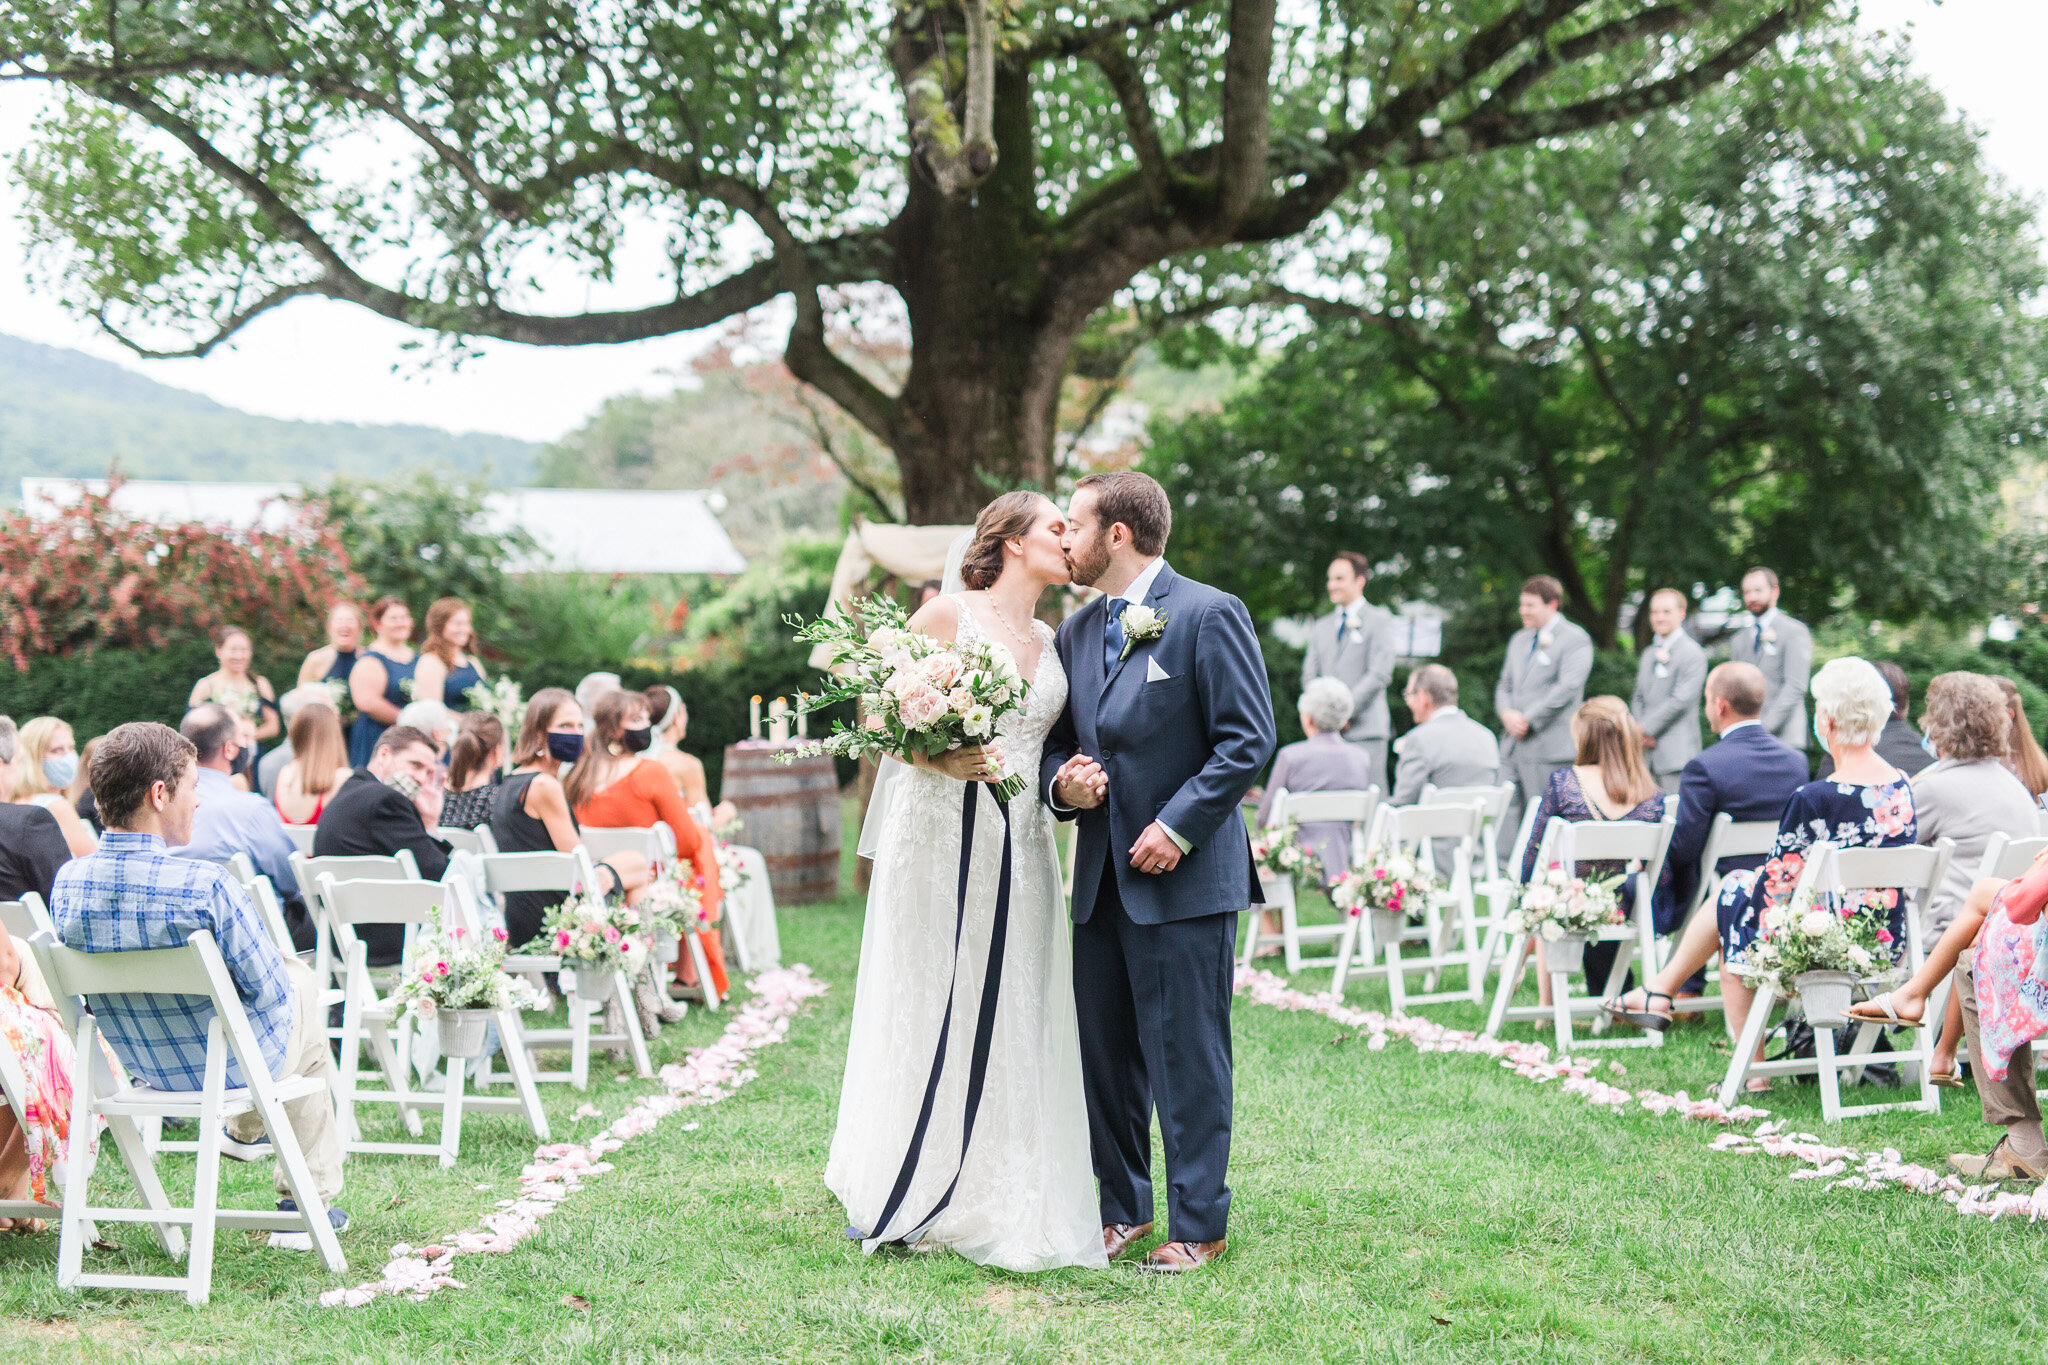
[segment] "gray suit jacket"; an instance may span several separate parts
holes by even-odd
[[[1343,736],[1349,740],[1387,739],[1392,733],[1387,693],[1396,661],[1391,613],[1360,600],[1360,630],[1348,633],[1341,643],[1338,639],[1340,612],[1337,608],[1313,622],[1304,662],[1303,686],[1316,677],[1331,676],[1344,682],[1352,689],[1354,709]]]
[[[1805,701],[1811,671],[1812,639],[1809,627],[1777,610],[1771,615],[1759,649],[1754,620],[1739,623],[1732,638],[1732,658],[1755,665],[1765,674],[1766,694],[1761,720],[1765,729],[1787,745],[1803,753],[1809,746],[1808,714]]]
[[[1700,750],[1701,703],[1707,667],[1704,650],[1681,628],[1662,647],[1654,642],[1642,655],[1630,710],[1644,732],[1658,742],[1646,752],[1650,772],[1657,774],[1678,773]]]
[[[1941,759],[1911,777],[1918,843],[1930,845],[1945,836],[1955,841],[1955,851],[1942,885],[1937,889],[1922,927],[1927,946],[1932,944],[1954,919],[1975,880],[1985,849],[1994,833],[2003,833],[2012,839],[2033,838],[2041,810],[2023,784],[1997,758],[1968,761]]]
[[[1396,805],[1411,805],[1420,799],[1425,786],[1450,787],[1493,785],[1499,781],[1500,759],[1499,742],[1491,731],[1456,707],[1446,707],[1433,714],[1430,720],[1411,729],[1396,742],[1398,758],[1391,802]]]
[[[1570,731],[1570,720],[1584,698],[1584,690],[1595,656],[1590,634],[1559,613],[1540,635],[1526,628],[1517,631],[1510,640],[1495,694],[1496,713],[1518,709],[1529,719],[1529,736],[1520,740],[1504,735],[1500,744],[1503,764],[1521,755],[1542,761],[1569,763],[1577,753]]]

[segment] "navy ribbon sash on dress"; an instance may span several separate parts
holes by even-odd
[[[913,1245],[947,1207],[957,1190],[984,1089],[1004,959],[1012,877],[1012,829],[1006,803],[996,803],[1003,825],[1003,840],[991,936],[966,1088],[960,1154],[952,1180],[933,1208],[910,1228],[890,1236],[888,1231],[909,1192],[927,1137],[947,1054],[965,922],[979,783],[969,782],[963,794],[961,845],[956,897],[955,962],[936,1050],[919,1113],[899,1174],[866,1248],[882,1245]]]

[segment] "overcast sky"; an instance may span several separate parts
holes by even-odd
[[[638,389],[661,391],[702,341],[684,336],[617,347],[543,349],[488,342],[459,368],[423,367],[418,352],[403,349],[412,332],[351,305],[298,299],[245,328],[236,342],[202,361],[141,361],[28,288],[19,213],[22,194],[9,180],[0,183],[0,331],[90,352],[247,411],[288,418],[418,423],[546,441],[575,428],[608,396]],[[1863,0],[1864,23],[1890,29],[1911,26],[1921,69],[1987,133],[1988,157],[2016,186],[2048,198],[2048,82],[2041,78],[2040,54],[2048,49],[2048,5],[2039,0]],[[44,95],[33,86],[0,86],[0,148],[18,147]],[[573,311],[591,302],[586,289],[568,286],[543,301],[545,311]]]

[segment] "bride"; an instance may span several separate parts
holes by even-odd
[[[978,746],[919,761],[896,778],[880,825],[840,1108],[825,1178],[870,1252],[884,1243],[955,1251],[973,1261],[1022,1272],[1072,1265],[1106,1266],[1084,1105],[1068,926],[1050,815],[1037,797],[1040,747],[1064,706],[1068,684],[1048,628],[1033,615],[1045,587],[1069,582],[1062,511],[1040,494],[1013,491],[982,510],[961,567],[965,591],[938,596],[916,613],[910,626],[938,640],[990,641],[1009,653],[1030,688],[1025,705],[1002,720],[997,735],[1007,765],[1031,784],[1004,809],[988,786],[990,766]]]

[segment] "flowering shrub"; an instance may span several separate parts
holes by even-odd
[[[1300,873],[1308,863],[1309,856],[1299,843],[1297,825],[1288,821],[1258,832],[1251,840],[1251,852],[1254,863],[1261,870],[1274,876],[1291,876]]]
[[[1507,915],[1505,925],[1511,933],[1535,933],[1547,941],[1557,941],[1569,934],[1589,934],[1624,922],[1618,895],[1619,877],[1593,881],[1567,873],[1561,864],[1554,863],[1542,869],[1519,892],[1515,906]]]
[[[1381,847],[1370,854],[1362,865],[1352,867],[1339,876],[1330,893],[1333,904],[1353,917],[1369,912],[1383,912],[1405,916],[1422,911],[1438,882],[1433,871],[1418,861],[1407,847]]]
[[[832,736],[789,755],[849,758],[934,756],[975,743],[989,748],[999,777],[994,785],[998,799],[1008,802],[1026,789],[1025,776],[1009,771],[993,741],[999,720],[1021,707],[1029,689],[1007,652],[987,642],[948,644],[908,629],[904,608],[889,598],[874,597],[862,604],[860,615],[822,618],[807,624],[794,615],[786,619],[802,641],[827,646],[832,671],[820,695],[805,701],[806,712],[849,700],[857,703],[864,722],[852,727],[836,720]]]
[[[408,1011],[429,1019],[439,1010],[485,1009],[494,1010],[538,1008],[546,1002],[529,981],[503,972],[502,965],[507,950],[505,930],[495,929],[480,937],[458,926],[416,936],[407,972],[392,994],[407,1003]]]
[[[582,890],[564,900],[550,913],[539,940],[539,951],[560,956],[565,966],[597,970],[624,970],[629,976],[637,973],[646,963],[651,940],[645,918],[635,906],[609,903],[601,894]]]
[[[334,528],[317,508],[304,508],[282,529],[231,530],[197,524],[163,525],[131,519],[113,507],[110,493],[84,493],[77,502],[44,519],[19,510],[0,515],[0,653],[25,672],[32,657],[99,649],[160,649],[175,640],[231,623],[246,629],[261,647],[304,649],[304,639],[315,638],[332,603],[363,591]]]
[[[1887,922],[1897,903],[1897,891],[1829,892],[1824,898],[1808,887],[1797,890],[1788,902],[1771,906],[1761,914],[1759,934],[1739,960],[1729,965],[1746,981],[1771,981],[1783,995],[1795,993],[1794,978],[1806,972],[1828,970],[1849,972],[1866,979],[1884,973],[1896,960],[1898,948]]]

